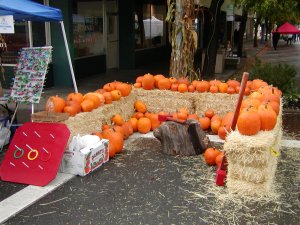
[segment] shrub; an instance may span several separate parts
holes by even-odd
[[[296,84],[295,78],[297,73],[294,67],[290,65],[286,64],[282,64],[262,63],[257,57],[250,72],[250,78],[251,80],[256,79],[261,79],[267,82],[267,83],[279,88],[283,93],[284,96],[287,101],[297,101],[299,98],[299,91]]]

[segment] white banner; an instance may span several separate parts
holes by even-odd
[[[0,33],[14,33],[14,23],[13,16],[11,15],[7,16],[0,16]]]

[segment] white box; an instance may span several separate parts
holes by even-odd
[[[77,175],[84,176],[93,171],[109,160],[109,141],[105,139],[103,139],[99,142],[98,142],[92,146],[84,148],[79,151],[70,151],[67,149],[64,153],[61,163],[60,168],[60,172],[72,174]]]

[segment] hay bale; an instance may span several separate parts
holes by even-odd
[[[80,113],[75,116],[70,118],[64,122],[68,127],[71,133],[70,138],[78,134],[83,135],[90,134],[94,132],[101,131],[102,124],[111,124],[111,117],[116,114],[120,114],[126,121],[130,118],[134,111],[134,103],[136,100],[136,94],[132,93],[125,98],[121,98],[119,101],[115,101],[111,104],[103,105],[96,109],[91,112],[84,112]]]
[[[282,120],[281,111],[278,117],[276,125],[272,131],[260,131],[257,135],[249,136],[242,135],[237,131],[231,132],[227,137],[224,146],[224,151],[226,152],[228,163],[227,183],[228,191],[231,193],[241,195],[255,196],[260,197],[268,195],[274,184],[274,180],[278,161],[278,157],[282,133]]]
[[[194,100],[194,93],[188,93],[190,92],[184,93],[176,92],[168,90],[160,90],[156,89],[152,90],[145,90],[141,88],[138,88],[134,90],[137,95],[137,98],[142,101],[147,105],[147,109],[149,112],[156,113],[163,111],[168,113],[172,113],[183,107],[188,109],[188,110],[190,114],[194,113],[195,109]]]
[[[194,93],[194,96],[195,112],[198,116],[202,116],[205,111],[209,109],[213,109],[215,113],[221,116],[224,116],[225,114],[234,110],[236,106],[238,98],[237,94],[216,93],[204,92],[206,93]]]

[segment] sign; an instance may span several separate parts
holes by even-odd
[[[234,5],[232,4],[228,4],[226,8],[226,20],[229,21],[234,21]]]
[[[11,15],[7,16],[0,16],[0,33],[14,33],[14,23],[13,16]]]
[[[41,47],[23,48],[19,54],[18,62],[15,73],[14,83],[12,88],[11,97],[14,101],[18,102],[29,103],[39,103],[44,83],[46,72],[47,74],[48,66],[52,58],[52,47],[50,46],[48,47]]]
[[[27,122],[17,129],[2,162],[0,166],[0,174],[1,180],[5,181],[41,186],[45,186],[56,177],[63,155],[69,139],[70,133],[69,129],[65,124],[53,123],[35,123]]]

